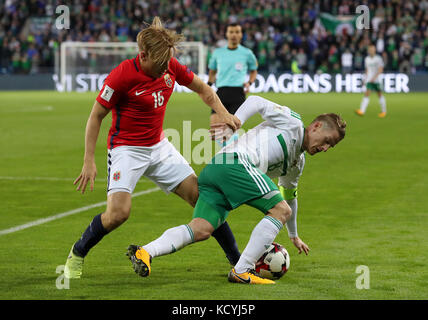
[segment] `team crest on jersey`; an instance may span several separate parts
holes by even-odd
[[[113,175],[113,180],[115,181],[119,181],[121,176],[121,172],[120,171],[116,171]]]
[[[165,84],[170,88],[171,88],[173,84],[173,82],[169,74],[168,73],[164,75]]]

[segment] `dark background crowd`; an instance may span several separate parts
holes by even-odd
[[[201,41],[208,46],[208,58],[214,48],[225,44],[225,29],[228,23],[236,22],[242,25],[244,34],[242,44],[253,50],[259,62],[259,71],[276,73],[285,71],[317,73],[325,72],[334,73],[358,71],[364,70],[364,60],[368,43],[374,43],[378,52],[383,58],[387,72],[419,73],[428,71],[428,0],[386,0],[370,1],[330,0],[286,1],[256,0],[183,0],[179,1],[163,0],[150,1],[146,0],[82,0],[63,1],[51,0],[2,0],[0,4],[0,74],[53,72],[56,52],[63,41],[107,42],[112,41],[134,41],[144,22],[151,22],[154,16],[159,15],[166,26],[184,34],[187,41]],[[370,28],[366,30],[356,30],[352,33],[342,32],[336,33],[327,31],[319,21],[320,12],[335,15],[355,15],[356,6],[366,4],[370,10]],[[58,30],[54,21],[60,14],[55,12],[58,5],[67,5],[70,10],[70,29]]]

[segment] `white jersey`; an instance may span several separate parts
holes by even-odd
[[[383,67],[384,65],[382,58],[378,55],[374,55],[373,57],[369,56],[368,55],[365,59],[365,66],[367,74],[366,82],[370,82],[379,83],[379,75],[373,82],[372,79],[377,73],[380,67]]]
[[[304,126],[301,120],[300,115],[285,106],[281,106],[263,98],[256,96],[250,96],[241,106],[235,114],[240,120],[242,124],[250,117],[256,113],[260,113],[262,117],[265,121],[250,130],[237,140],[222,149],[220,152],[229,153],[239,153],[247,155],[252,163],[271,178],[280,177],[279,184],[288,189],[292,189],[297,187],[298,180],[303,170],[305,162],[305,157],[302,148],[304,136]]]

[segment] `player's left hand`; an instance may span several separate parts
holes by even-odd
[[[310,248],[298,237],[293,237],[295,238],[290,238],[290,239],[298,250],[299,252],[297,253],[301,254],[303,252],[307,255],[309,254]]]
[[[223,142],[228,140],[233,134],[233,130],[227,125],[224,123],[216,123],[211,125],[210,131],[211,139],[214,140],[218,140]]]

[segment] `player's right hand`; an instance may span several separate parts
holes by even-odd
[[[234,131],[238,130],[241,126],[241,121],[236,116],[229,113],[223,114],[225,115],[220,116],[220,122],[224,123],[227,125]]]
[[[76,185],[78,182],[79,184],[76,190],[81,191],[82,195],[85,192],[88,182],[90,182],[90,190],[93,191],[94,187],[95,178],[97,174],[97,171],[96,167],[95,162],[85,162],[83,166],[82,170],[80,174],[73,184]]]

